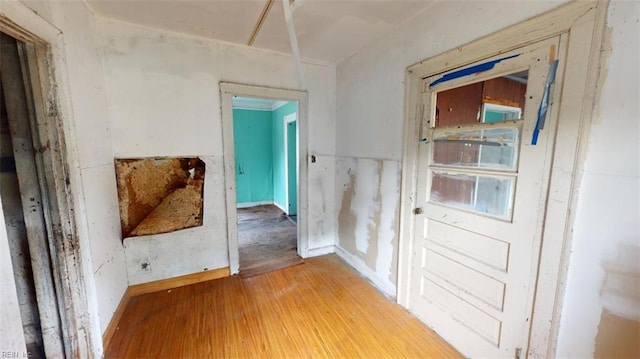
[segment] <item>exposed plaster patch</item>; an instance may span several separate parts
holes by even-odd
[[[616,315],[605,309],[602,313],[600,319],[600,323],[598,327],[598,333],[595,339],[595,347],[594,358],[636,358],[640,357],[640,344],[637,342],[640,337],[640,322],[624,318]]]
[[[337,217],[339,240],[339,246],[347,253],[370,269],[379,283],[383,283],[390,288],[397,282],[397,268],[393,267],[397,260],[397,238],[399,194],[399,163],[395,161],[359,158],[344,158],[337,161],[337,180],[338,196],[337,201],[341,206]]]
[[[376,200],[380,178],[378,171],[380,170],[380,163],[376,161],[364,160],[358,160],[356,164],[355,185],[354,190],[355,194],[350,207],[352,214],[356,217],[355,230],[355,246],[358,251],[364,254],[368,252],[369,246],[370,228],[375,228],[376,224],[374,220],[375,213],[377,209]]]
[[[378,226],[378,250],[376,262],[376,271],[381,277],[389,280],[395,283],[396,279],[392,274],[392,264],[394,257],[394,242],[396,237],[398,204],[399,204],[399,163],[395,161],[384,161],[382,167],[382,172],[379,191],[380,191],[380,201],[381,209],[380,218]]]
[[[640,321],[640,246],[622,243],[618,245],[618,249],[616,255],[604,262],[603,267],[606,272],[606,276],[603,283],[601,293],[601,299],[603,308],[612,314],[621,317],[638,322]]]
[[[337,201],[340,205],[337,221],[338,227],[339,245],[350,253],[356,253],[355,243],[352,239],[352,236],[355,231],[355,221],[350,210],[352,201],[355,194],[353,185],[355,178],[354,171],[356,163],[354,159],[337,160],[337,178],[338,182],[336,187],[339,197]]]

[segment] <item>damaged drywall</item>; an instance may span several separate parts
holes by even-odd
[[[616,254],[603,263],[603,268],[606,272],[600,295],[603,308],[598,327],[598,332],[595,339],[594,358],[636,358],[640,357],[640,306],[640,273],[638,269],[640,262],[640,245],[620,244],[617,249]]]
[[[137,284],[179,276],[228,266],[228,248],[226,242],[215,239],[226,237],[226,212],[220,210],[219,204],[224,203],[225,198],[224,187],[224,177],[222,171],[212,171],[213,168],[222,168],[223,158],[215,156],[200,156],[207,169],[203,191],[203,222],[202,226],[187,228],[178,231],[125,238],[123,242],[126,256],[126,268],[129,278],[130,285]]]
[[[186,153],[197,154],[206,164],[207,173],[204,186],[203,226],[168,233],[127,238],[124,242],[129,283],[135,284],[189,274],[199,271],[229,266],[227,222],[236,218],[227,218],[225,192],[234,189],[232,184],[224,184],[224,161],[220,93],[220,81],[293,89],[297,88],[297,79],[290,56],[247,47],[187,36],[101,18],[102,50],[105,54],[105,66],[114,155],[119,158],[143,158],[162,154],[166,156],[181,156]],[[308,248],[300,248],[311,256],[332,251],[335,238],[334,194],[335,176],[333,153],[335,145],[335,66],[303,63],[309,96],[308,115],[308,153],[300,154],[300,160],[308,163],[308,190],[300,195],[309,195],[308,205],[298,209],[300,213],[307,213],[307,219],[299,218],[301,224],[309,227]],[[317,156],[316,164],[307,162],[311,153]]]
[[[173,231],[202,225],[203,190],[205,170],[205,165],[203,161],[197,158],[147,158],[143,159],[115,159],[115,165],[122,232],[123,237],[129,237],[165,233]]]
[[[609,5],[604,39],[602,44],[600,76],[597,85],[600,95],[593,110],[594,115],[585,143],[585,155],[579,166],[577,202],[574,208],[575,218],[572,228],[569,263],[561,315],[556,357],[638,357],[639,346],[637,333],[640,322],[640,203],[640,153],[637,148],[640,141],[640,109],[638,101],[640,94],[638,59],[640,24],[640,2],[612,1]]]
[[[598,333],[595,339],[595,349],[593,357],[605,359],[608,358],[640,358],[640,344],[638,340],[640,337],[640,322],[617,315],[605,309],[600,316],[600,322],[598,328]]]
[[[319,155],[313,155],[316,162],[312,162],[309,155],[308,164],[308,178],[310,190],[308,194],[308,204],[309,248],[308,255],[311,256],[321,255],[334,252],[334,247],[336,235],[336,230],[335,217],[333,205],[335,197],[334,187],[335,185],[335,164],[333,156]],[[330,178],[326,174],[331,174]]]
[[[397,279],[397,268],[393,268],[397,254],[395,250],[399,223],[399,184],[400,166],[398,161],[371,159],[339,158],[336,162],[336,183],[339,209],[337,217],[339,240],[339,254],[343,251],[347,253],[346,260],[359,262],[351,264],[360,270],[362,265],[366,266],[371,275],[376,278],[369,278],[389,294],[395,294],[395,286]]]

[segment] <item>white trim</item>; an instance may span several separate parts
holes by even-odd
[[[315,248],[310,248],[308,251],[308,257],[315,257],[324,255],[332,253],[335,253],[335,247],[332,243],[331,245],[328,245]]]
[[[259,111],[270,112],[273,111],[269,108],[266,109],[262,108],[257,108],[242,106],[234,106],[233,109],[236,110],[240,110]]]
[[[232,99],[233,109],[255,110],[268,111],[272,111],[274,107],[280,101],[276,101],[269,99],[254,98],[246,97],[234,96]]]
[[[368,266],[366,264],[362,259],[353,255],[338,245],[334,245],[335,253],[357,271],[361,275],[371,282],[375,287],[388,297],[394,297],[396,293],[396,286],[388,282],[383,281],[378,277],[376,272]]]
[[[19,38],[24,42],[36,44],[38,77],[40,77],[42,95],[52,108],[38,109],[46,112],[45,116],[51,119],[51,128],[41,128],[42,131],[50,131],[49,136],[53,137],[60,136],[62,153],[56,154],[62,158],[53,162],[55,194],[53,190],[49,195],[56,196],[56,202],[50,205],[58,207],[61,224],[61,237],[67,241],[58,241],[55,246],[51,243],[53,262],[57,264],[54,269],[54,276],[58,274],[61,289],[57,286],[61,320],[66,323],[67,329],[63,327],[66,355],[71,356],[84,357],[103,356],[103,347],[98,304],[89,243],[89,236],[79,155],[76,136],[66,56],[65,35],[51,23],[19,1],[1,1],[0,11],[3,16],[10,20],[12,29],[19,31],[23,29],[30,33]],[[65,166],[60,166],[60,162],[65,162]]]
[[[286,210],[284,210],[286,214],[290,215],[289,210],[290,206],[289,191],[289,164],[288,157],[289,153],[288,138],[288,125],[289,123],[297,121],[297,114],[296,112],[283,116],[284,148],[284,162],[285,194],[285,204]],[[296,157],[298,157],[298,148],[297,144],[298,140],[296,135]],[[297,190],[297,177],[296,179],[296,192]],[[297,170],[296,172],[296,178],[298,175]],[[297,131],[297,125],[296,127],[296,133]]]
[[[298,171],[300,180],[298,182],[297,250],[299,255],[304,258],[308,256],[308,167],[306,159],[308,155],[307,143],[308,139],[307,125],[308,121],[308,95],[306,91],[273,88],[225,82],[220,82],[221,109],[222,117],[224,160],[224,173],[226,204],[227,228],[230,273],[236,275],[239,271],[239,253],[237,233],[237,215],[235,185],[235,161],[234,148],[232,99],[234,95],[298,102],[298,136],[299,146]]]
[[[285,101],[277,100],[279,101],[274,101],[272,106],[271,109],[273,111],[274,111],[283,106],[290,102],[289,101]]]
[[[582,1],[568,3],[553,10],[421,62],[407,68],[405,82],[404,148],[402,171],[398,272],[398,303],[409,309],[411,288],[411,255],[413,251],[413,239],[415,195],[417,179],[416,166],[420,128],[433,113],[425,114],[421,79],[465,65],[560,34],[569,32],[571,36],[566,64],[567,74],[562,93],[562,101],[559,105],[560,116],[550,178],[549,199],[544,213],[545,221],[533,307],[529,337],[524,339],[523,348],[529,341],[527,355],[533,358],[554,357],[568,260],[570,255],[569,246],[573,216],[570,209],[574,203],[579,183],[576,177],[583,165],[579,161],[584,155],[589,124],[592,122],[598,72],[599,53],[606,16],[607,2]]]
[[[272,201],[263,201],[259,202],[252,202],[238,203],[236,204],[236,208],[249,208],[258,206],[274,204],[274,202]]]
[[[517,118],[510,118],[507,120],[516,120],[521,118],[522,114],[522,109],[518,107],[509,106],[496,104],[486,102],[482,104],[480,123],[485,123],[486,113],[488,111],[500,112],[517,113]]]

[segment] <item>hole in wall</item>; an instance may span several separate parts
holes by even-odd
[[[179,230],[203,225],[203,192],[204,186],[205,164],[201,159],[194,157],[179,158],[175,157],[158,157],[154,158],[116,159],[115,164],[121,228],[123,238],[172,232]]]

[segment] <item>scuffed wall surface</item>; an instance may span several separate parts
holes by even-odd
[[[338,245],[344,250],[355,257],[374,272],[378,282],[388,289],[389,294],[393,294],[397,278],[397,268],[393,268],[394,256],[394,249],[396,245],[399,222],[400,165],[398,161],[348,158],[339,158],[336,162],[336,175],[337,197],[336,202],[339,209],[337,213],[337,220],[339,239]]]
[[[91,258],[95,284],[96,301],[99,309],[100,334],[106,329],[128,285],[123,247],[120,240],[118,211],[110,128],[108,121],[107,96],[105,90],[103,66],[103,59],[98,50],[98,39],[95,18],[84,2],[51,2],[52,23],[63,31],[71,109],[73,116],[67,124],[67,145],[71,144],[69,151],[77,150],[77,167],[70,170],[80,172],[81,182],[76,184],[82,192],[78,199],[81,203],[75,208],[80,218],[78,222],[80,235],[85,237],[80,246],[91,250]]]
[[[568,274],[558,340],[557,357],[637,357],[639,349],[637,333],[633,341],[624,340],[638,331],[640,324],[640,149],[640,110],[638,100],[640,96],[638,63],[640,54],[640,6],[639,2],[614,1],[609,5],[607,25],[610,30],[603,45],[604,57],[602,91],[594,113],[587,144],[587,152],[579,187]]]
[[[197,156],[205,160],[207,168],[204,197],[204,226],[166,234],[147,236],[125,241],[127,268],[131,284],[172,277],[229,265],[223,175],[223,149],[219,81],[226,81],[282,88],[297,88],[297,80],[293,61],[291,56],[151,29],[101,18],[100,26],[103,37],[101,44],[106,57],[107,87],[109,95],[109,111],[115,157],[186,156]],[[304,67],[309,93],[309,154],[324,156],[323,161],[309,165],[309,250],[334,243],[335,233],[334,216],[322,216],[323,213],[334,213],[334,173],[333,156],[335,145],[335,67],[305,63]],[[301,154],[301,160],[305,160],[306,154]],[[149,262],[144,270],[142,264]]]
[[[392,186],[399,186],[402,153],[404,104],[405,99],[404,78],[406,68],[415,63],[554,8],[566,1],[502,2],[436,2],[426,10],[380,40],[362,49],[337,65],[336,156],[343,159],[337,163],[336,189],[338,196],[336,204],[340,246],[352,255],[375,271],[364,274],[385,291],[395,291],[398,254],[398,229],[388,224],[398,221],[399,190],[393,191]],[[388,173],[394,173],[386,162],[393,162],[398,167],[394,181],[385,177]],[[363,217],[345,221],[351,211]],[[385,176],[377,176],[378,168],[384,167]],[[384,188],[379,194],[373,189]],[[379,245],[381,236],[386,239]],[[391,265],[391,275],[386,273]]]
[[[92,328],[83,328],[90,333],[95,356],[101,356],[102,344],[101,334],[108,324],[128,285],[126,273],[124,253],[120,239],[111,136],[108,120],[102,56],[98,49],[99,40],[96,35],[95,18],[84,2],[74,1],[25,0],[20,2],[14,2],[12,6],[24,7],[26,11],[34,10],[33,16],[50,24],[61,31],[62,47],[55,47],[52,59],[55,68],[58,94],[64,122],[64,130],[69,162],[69,179],[74,197],[74,209],[79,237],[80,261],[87,275],[85,279],[87,287],[78,289],[86,292],[89,303],[89,318]]]
[[[333,247],[338,237],[334,212],[335,198],[335,175],[336,161],[334,156],[315,154],[316,160],[314,164],[307,158],[308,166],[309,190],[308,197],[309,209],[308,213],[309,217],[308,222],[309,234],[309,255],[311,256],[324,254],[333,252]],[[305,158],[300,158],[301,162]]]

